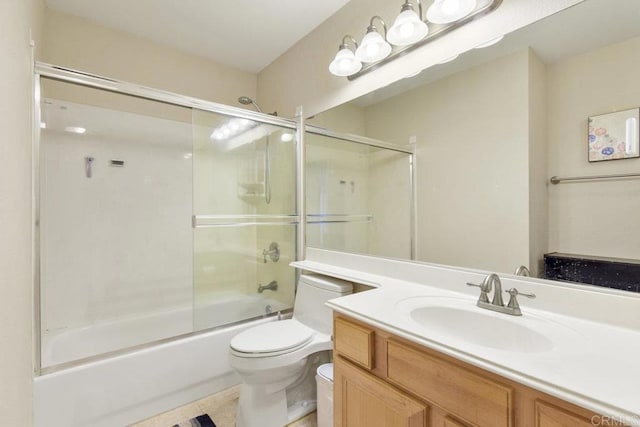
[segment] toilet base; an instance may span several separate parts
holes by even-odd
[[[283,427],[292,422],[297,420],[314,411],[317,405],[315,375],[317,367],[321,364],[326,363],[330,360],[330,351],[322,351],[309,356],[304,368],[296,380],[292,381],[289,386],[276,390],[269,384],[248,384],[244,382],[241,386],[236,421],[236,427]]]

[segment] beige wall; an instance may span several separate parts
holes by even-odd
[[[40,0],[0,2],[0,26],[4,35],[0,39],[0,76],[0,91],[3,101],[0,105],[0,158],[5,161],[0,170],[0,261],[0,347],[2,351],[0,358],[0,424],[9,426],[30,425],[32,418],[33,337],[32,332],[32,244],[31,162],[32,126],[31,118],[32,68],[32,51],[29,46],[31,29],[35,41],[39,40],[44,6]]]
[[[350,34],[358,39],[362,39],[371,15],[381,15],[390,26],[400,10],[401,2],[382,0],[352,0],[345,6],[258,74],[258,99],[266,110],[278,110],[282,116],[293,116],[297,105],[303,105],[308,115],[313,115],[349,101],[411,74],[429,67],[455,54],[463,52],[503,34],[508,33],[578,3],[584,0],[530,0],[504,1],[498,10],[485,17],[424,46],[411,53],[351,82],[344,78],[334,76],[329,73],[328,67],[344,34]]]
[[[548,125],[549,151],[548,160],[549,176],[573,176],[630,173],[637,173],[640,166],[640,159],[630,159],[592,163],[587,162],[587,120],[589,116],[640,106],[640,86],[637,82],[637,72],[640,67],[640,37],[567,59],[548,67]],[[549,186],[549,249],[552,251],[640,259],[640,228],[636,223],[640,205],[640,180],[612,180],[611,181],[570,183]]]
[[[528,74],[530,53],[525,50],[437,81],[370,107],[366,112],[366,135],[377,139],[407,141],[414,135],[417,141],[417,158],[418,260],[505,272],[513,271],[518,264],[529,264],[529,192],[528,188],[529,134]]]
[[[534,276],[540,276],[543,271],[543,255],[548,251],[548,202],[547,181],[548,177],[547,168],[547,67],[533,52],[529,51],[528,87],[529,93],[528,123],[529,143],[528,151],[529,159],[528,169],[529,175],[529,263],[522,263],[528,267]]]
[[[309,119],[307,122],[308,124],[330,129],[334,131],[348,133],[358,135],[365,135],[365,109],[352,103],[346,103]]]
[[[48,9],[46,17],[45,38],[43,61],[83,71],[212,101],[242,107],[237,101],[238,96],[245,95],[256,99],[257,75],[218,64],[206,59],[183,53],[169,47],[160,45],[142,38],[97,25],[83,19]]]

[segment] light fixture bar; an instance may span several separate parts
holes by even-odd
[[[346,77],[351,81],[374,70],[398,57],[406,54],[411,51],[424,45],[470,22],[490,13],[496,9],[502,4],[503,0],[490,0],[488,3],[479,1],[477,7],[464,18],[448,24],[434,24],[430,25],[430,31],[423,39],[407,46],[399,47],[394,48],[390,55],[383,59],[374,63],[364,64],[362,68],[357,72]]]

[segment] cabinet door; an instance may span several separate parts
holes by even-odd
[[[591,420],[558,407],[540,400],[536,400],[535,405],[535,412],[536,416],[535,427],[592,427],[596,424]]]
[[[334,389],[334,427],[426,427],[428,408],[418,401],[404,394],[365,371],[360,369],[340,357],[336,357],[334,361],[335,376]]]

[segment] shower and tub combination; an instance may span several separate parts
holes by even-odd
[[[126,425],[230,387],[241,381],[229,365],[229,344],[232,337],[253,326],[290,317],[295,295],[296,271],[288,264],[303,257],[306,244],[332,249],[355,250],[384,255],[409,256],[414,252],[410,220],[404,248],[390,255],[382,245],[385,231],[395,233],[406,224],[393,224],[378,207],[377,198],[397,198],[396,203],[412,203],[411,150],[368,139],[344,135],[306,125],[302,115],[293,120],[263,113],[251,97],[239,97],[240,104],[251,105],[258,111],[232,107],[39,63],[36,67],[36,127],[39,132],[34,152],[36,213],[34,230],[36,255],[35,312],[36,364],[34,421],[36,426]],[[392,173],[397,181],[398,167],[406,171],[404,199],[398,199],[398,188],[385,188],[382,174]]]

